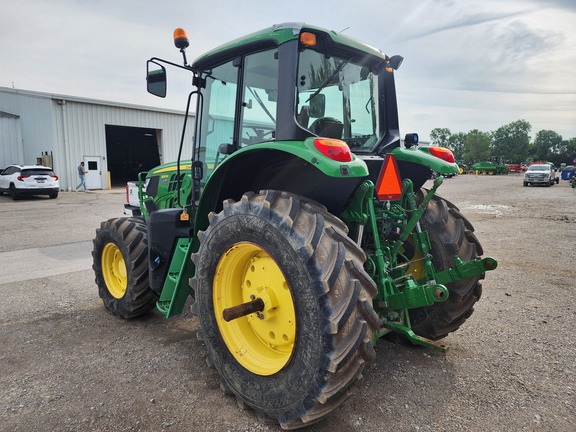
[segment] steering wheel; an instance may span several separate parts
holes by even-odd
[[[255,132],[256,135],[252,136],[245,137],[241,137],[241,141],[243,144],[250,145],[268,140],[268,135],[271,139],[275,131],[266,129],[259,129],[255,127],[250,128]]]

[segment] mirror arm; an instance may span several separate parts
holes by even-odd
[[[163,59],[155,57],[153,57],[148,61],[154,61],[156,62],[168,64],[172,66],[178,67],[178,68],[190,71],[196,74],[198,73],[198,70],[189,65],[187,65],[183,66]]]

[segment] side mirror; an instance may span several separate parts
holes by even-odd
[[[165,67],[151,60],[147,61],[147,91],[152,94],[163,98],[166,96],[167,80],[166,70]]]
[[[318,93],[309,101],[310,105],[310,117],[317,118],[324,117],[325,111],[325,94]]]
[[[399,55],[395,55],[391,57],[389,61],[390,67],[395,70],[398,70],[403,61],[403,57]]]

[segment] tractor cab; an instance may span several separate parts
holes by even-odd
[[[274,141],[302,141],[311,137],[327,138],[340,141],[325,142],[325,146],[359,154],[377,154],[384,147],[399,147],[397,111],[392,70],[399,67],[403,58],[396,56],[391,59],[378,50],[337,33],[301,24],[287,23],[246,36],[209,52],[187,67],[195,73],[195,82],[198,87],[195,159],[203,162],[205,181],[225,157],[247,146]],[[159,90],[165,94],[165,83],[159,75],[165,79],[165,75],[149,69],[149,91]]]

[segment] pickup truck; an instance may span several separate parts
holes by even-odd
[[[124,209],[123,214],[129,217],[142,217],[139,197],[138,192],[138,181],[129,181],[126,186],[126,202],[124,205]]]
[[[554,167],[551,163],[540,163],[536,164],[531,164],[526,171],[524,175],[524,179],[523,184],[525,186],[532,185],[544,185],[548,187],[559,183],[559,177],[557,177],[555,172]]]

